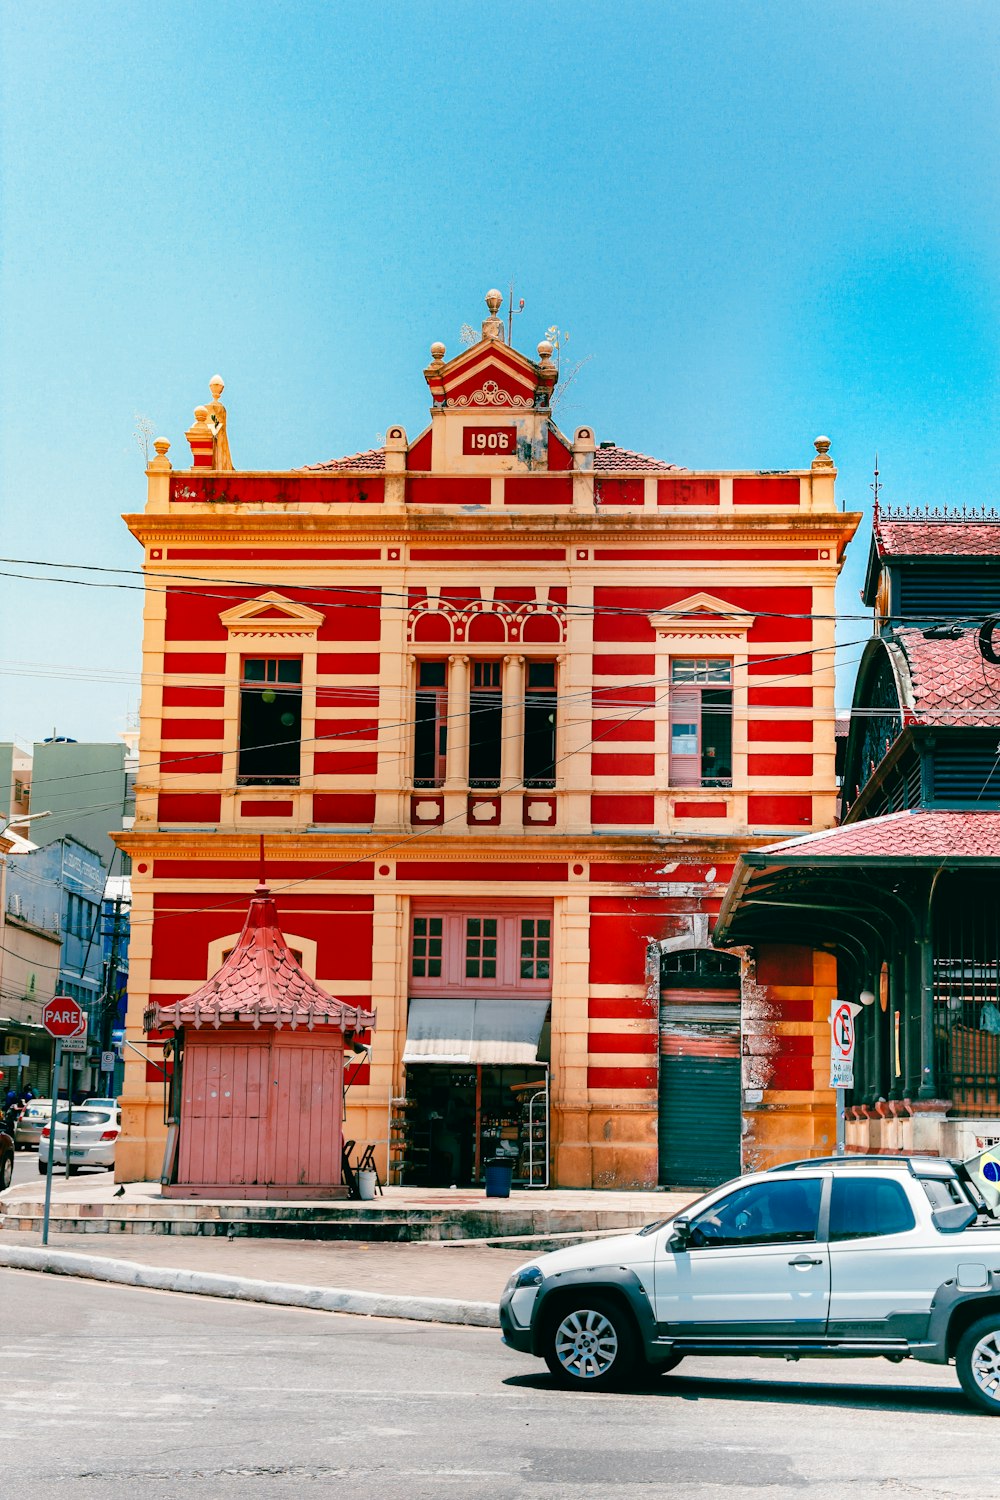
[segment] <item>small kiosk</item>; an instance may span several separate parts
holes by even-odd
[[[167,1107],[168,1138],[161,1184],[165,1197],[228,1199],[322,1199],[348,1196],[342,1176],[344,1050],[360,1032],[375,1025],[374,1012],[336,1000],[306,974],[283,938],[270,890],[263,883],[255,890],[240,939],[216,974],[190,996],[169,1006],[150,1005],[144,1016],[145,1031],[174,1027],[173,1064]]]

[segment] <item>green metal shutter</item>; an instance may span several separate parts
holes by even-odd
[[[659,1183],[666,1186],[709,1188],[740,1174],[741,1129],[741,1065],[739,1057],[660,1056],[659,1092]]]

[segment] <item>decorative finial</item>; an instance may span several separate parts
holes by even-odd
[[[874,476],[871,486],[874,494],[874,509],[876,517],[879,515],[879,499],[882,486],[880,483],[880,473],[878,465],[878,455],[876,451],[875,457]]]
[[[497,315],[499,309],[503,301],[503,294],[495,288],[487,292],[485,299],[490,315],[482,324],[482,337],[488,340],[505,341],[503,322]]]
[[[149,463],[148,467],[153,470],[164,471],[169,471],[172,467],[167,456],[171,444],[165,437],[155,438],[153,444],[156,456]]]
[[[224,382],[221,376],[217,374],[210,379],[209,388],[212,394],[214,402],[218,402],[225,387]]]
[[[437,363],[443,362],[446,351],[446,347],[444,343],[437,341],[430,346],[430,352],[433,360]]]
[[[545,338],[537,344],[537,352],[543,365],[548,365],[551,361],[551,357],[554,350],[554,345]]]
[[[266,889],[265,852],[264,839],[264,834],[259,835],[259,888]]]
[[[829,455],[830,439],[822,435],[814,439],[814,445],[817,455],[811,464],[812,469],[832,469],[836,467],[833,460]]]
[[[194,409],[194,415],[196,422],[203,424],[206,422],[208,414],[208,409],[204,406],[199,406]]]

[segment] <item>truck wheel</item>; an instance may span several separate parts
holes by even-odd
[[[962,1336],[957,1346],[955,1358],[957,1373],[964,1392],[971,1402],[981,1410],[990,1414],[1000,1416],[1000,1313],[994,1313],[975,1322]]]
[[[564,1305],[552,1316],[545,1341],[544,1361],[557,1382],[566,1388],[607,1389],[622,1385],[634,1374],[637,1363],[637,1339],[628,1313],[613,1300],[584,1295],[579,1302]]]

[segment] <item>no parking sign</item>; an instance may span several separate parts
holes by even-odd
[[[854,1088],[853,1063],[855,1041],[855,1030],[854,1017],[859,1008],[843,1001],[835,1001],[831,1013],[831,1062],[830,1087],[840,1089]]]

